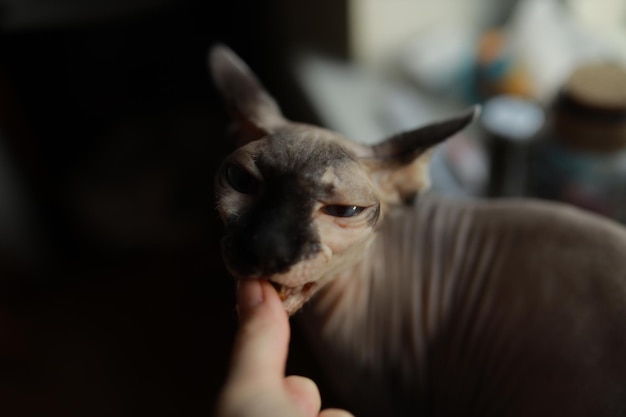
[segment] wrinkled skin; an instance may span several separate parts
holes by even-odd
[[[448,201],[426,194],[428,149],[463,128],[477,115],[475,111],[390,138],[373,147],[359,145],[327,130],[286,121],[273,100],[239,59],[220,46],[212,51],[212,73],[240,131],[238,149],[226,159],[217,177],[218,211],[226,226],[223,248],[226,265],[237,280],[267,278],[277,289],[289,315],[304,307],[297,319],[346,408],[360,416],[555,416],[626,416],[626,232],[620,225],[561,205],[527,201]]]
[[[345,403],[341,404],[360,416],[392,415],[397,416],[626,416],[626,231],[614,223],[563,206],[527,201],[489,203],[448,201],[425,195],[414,207],[400,209],[383,226],[358,265],[327,285],[298,319]]]

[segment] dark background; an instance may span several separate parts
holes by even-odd
[[[236,323],[233,282],[223,268],[219,252],[220,225],[213,208],[212,179],[217,166],[230,147],[224,136],[229,121],[207,73],[206,58],[210,45],[222,41],[238,51],[295,119],[314,121],[282,65],[291,40],[280,36],[286,18],[276,13],[276,2],[248,0],[223,2],[179,1],[167,7],[39,27],[3,29],[0,40],[0,142],[21,190],[17,195],[27,205],[30,237],[22,251],[0,247],[0,416],[210,416],[214,400],[224,376]]]

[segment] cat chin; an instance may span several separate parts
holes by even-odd
[[[275,274],[265,275],[261,273],[244,273],[233,267],[234,263],[229,262],[225,257],[227,269],[236,280],[263,279],[268,281],[275,289],[283,305],[285,310],[290,316],[294,314],[323,286],[321,282],[325,282],[322,275],[328,273],[329,263],[332,257],[332,250],[323,244],[320,251],[313,257],[299,262],[292,266],[287,272]]]
[[[279,297],[288,315],[293,315],[308,301],[317,290],[317,286],[316,282],[308,282],[300,286],[292,287],[286,286],[275,282],[269,281],[276,290]]]
[[[270,277],[259,275],[250,275],[242,276],[241,274],[233,273],[237,281],[258,279],[261,280],[265,280],[270,283],[275,290],[285,310],[289,316],[291,316],[301,309],[304,304],[315,294],[320,287],[320,284],[316,281],[310,281],[300,285],[286,285],[275,280]]]

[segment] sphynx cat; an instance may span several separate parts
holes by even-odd
[[[529,200],[449,200],[426,193],[429,182],[427,171],[429,149],[459,131],[475,118],[476,110],[393,137],[374,146],[361,145],[326,129],[286,120],[275,102],[244,63],[225,46],[216,46],[209,56],[213,77],[238,127],[238,148],[225,160],[216,178],[218,212],[225,225],[223,253],[227,267],[236,279],[267,279],[276,287],[286,311],[292,315],[307,303],[296,318],[307,334],[344,407],[360,416],[626,416],[626,230],[614,222],[563,205]]]

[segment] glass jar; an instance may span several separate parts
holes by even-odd
[[[531,152],[529,171],[529,192],[532,196],[566,202],[613,218],[626,224],[626,69],[616,64],[604,63],[584,66],[574,71],[556,99],[550,112],[550,126],[544,139],[536,144]]]

